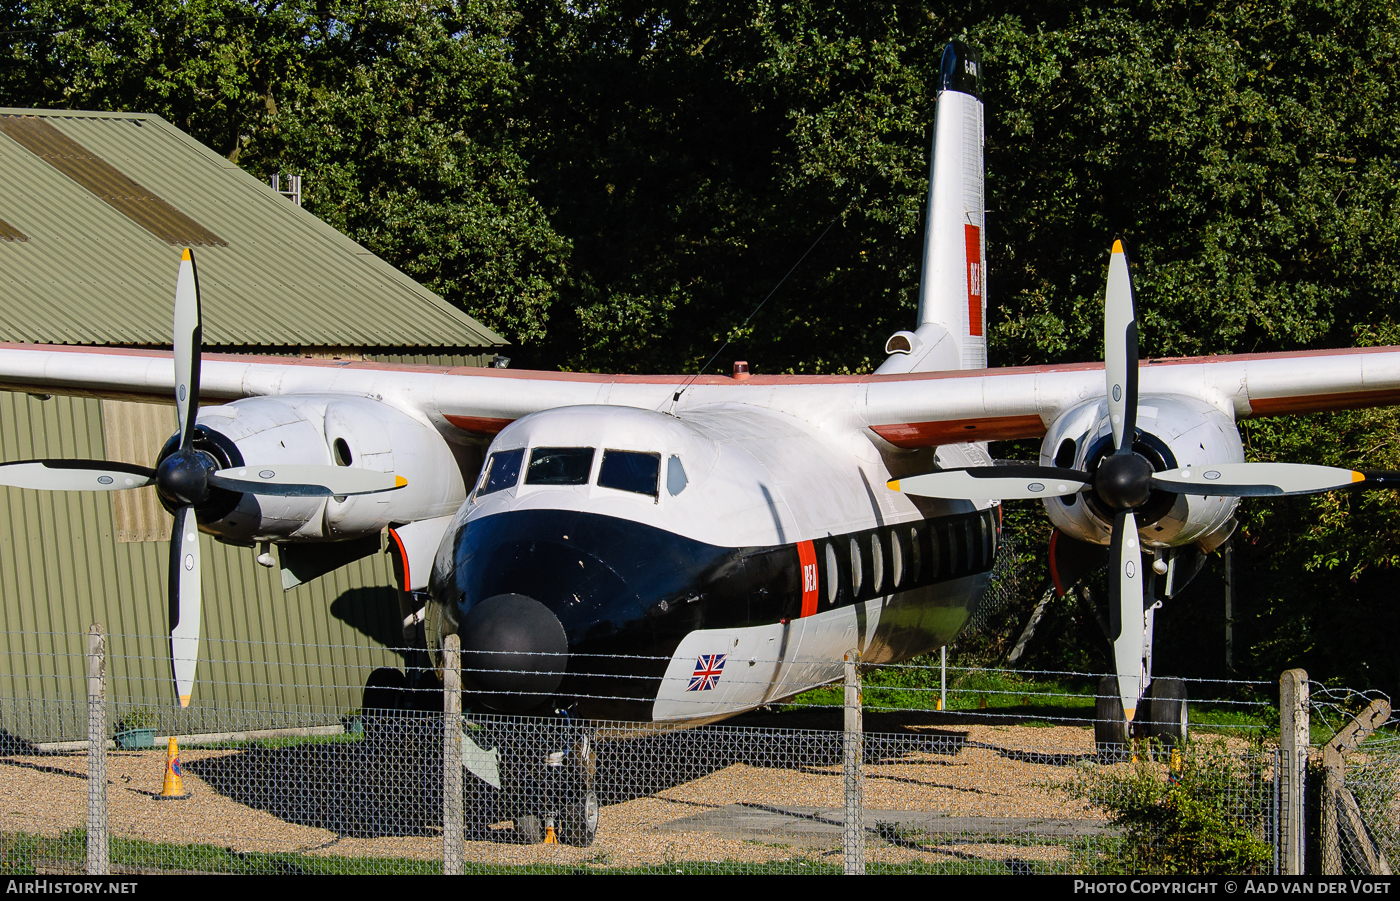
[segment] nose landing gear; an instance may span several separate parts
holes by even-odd
[[[599,804],[597,771],[598,753],[596,732],[590,728],[568,724],[542,727],[523,723],[511,725],[512,733],[496,746],[502,750],[502,783],[498,811],[515,825],[511,837],[524,844],[549,841],[552,826],[554,839],[561,843],[578,847],[588,847],[595,841],[599,827]]]

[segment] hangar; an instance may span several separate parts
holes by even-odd
[[[505,340],[284,196],[156,115],[0,108],[0,342],[169,348],[175,276],[182,248],[195,246],[200,268],[206,353],[248,353],[449,365],[490,365]],[[103,623],[110,635],[108,693],[131,701],[171,701],[166,618],[167,542],[172,521],[150,488],[110,494],[0,490],[0,720],[0,726],[33,737],[57,728],[34,712],[50,700],[83,698],[83,639],[90,623]],[[401,600],[387,556],[375,552],[299,585],[297,561],[284,559],[271,569],[256,563],[257,549],[222,545],[204,535],[204,658],[193,704],[208,711],[222,704],[343,711],[358,707],[365,676],[378,665],[403,666]],[[0,460],[57,457],[104,459],[149,465],[176,427],[173,406],[0,391]]]

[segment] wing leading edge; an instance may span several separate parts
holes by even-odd
[[[1102,391],[1103,363],[889,375],[829,376],[754,376],[742,382],[720,376],[701,377],[686,390],[675,411],[717,404],[741,404],[777,410],[829,428],[866,429],[898,447],[913,448],[953,443],[1041,437],[1059,412]],[[560,406],[607,404],[671,411],[673,394],[690,376],[620,376],[222,355],[205,356],[200,390],[202,403],[220,403],[244,397],[326,393],[378,398],[440,428],[490,435],[522,416]],[[1341,350],[1148,360],[1139,365],[1142,393],[1181,394],[1203,399],[1236,419],[1400,404],[1400,346]],[[0,344],[0,390],[170,403],[176,374],[168,352],[69,346]]]

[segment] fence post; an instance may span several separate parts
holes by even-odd
[[[443,875],[461,875],[463,871],[464,829],[463,812],[462,731],[460,653],[459,637],[454,634],[446,636],[443,646],[444,736],[443,753]]]
[[[938,710],[943,711],[947,711],[947,682],[946,678],[947,646],[945,645],[940,650],[940,694],[938,704]]]
[[[88,748],[87,761],[88,791],[88,806],[86,828],[86,874],[92,876],[104,876],[110,873],[108,822],[106,722],[107,717],[105,685],[105,635],[101,624],[92,624],[89,629],[87,654]]]
[[[863,812],[862,774],[863,758],[863,732],[861,688],[859,668],[859,651],[852,649],[844,655],[844,721],[843,744],[844,806],[843,831],[844,873],[848,875],[865,875],[865,834]]]
[[[1281,752],[1283,793],[1283,826],[1280,836],[1280,871],[1282,875],[1302,875],[1304,871],[1305,832],[1304,827],[1306,765],[1310,738],[1310,698],[1307,672],[1301,668],[1283,672],[1280,681]]]

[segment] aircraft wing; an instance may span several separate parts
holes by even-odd
[[[340,394],[379,399],[441,428],[490,436],[522,416],[559,406],[608,404],[676,411],[715,404],[737,403],[789,413],[828,428],[869,429],[897,447],[913,448],[963,442],[1041,437],[1060,411],[1103,392],[1103,363],[1095,363],[889,375],[829,376],[755,376],[742,382],[725,376],[604,375],[208,354],[204,358],[200,395],[206,405],[246,397],[297,394]],[[1203,399],[1237,419],[1400,404],[1400,346],[1341,350],[1146,360],[1140,365],[1141,391],[1146,394],[1182,394]],[[171,403],[175,368],[170,352],[77,346],[0,344],[0,389]]]

